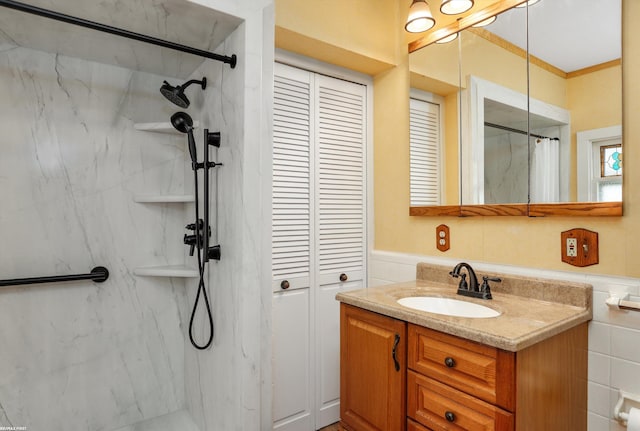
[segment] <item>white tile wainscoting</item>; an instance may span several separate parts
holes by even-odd
[[[619,389],[640,395],[640,312],[611,310],[605,303],[610,291],[629,293],[631,301],[640,301],[640,279],[616,276],[584,274],[576,272],[553,271],[522,267],[468,261],[478,273],[495,272],[510,274],[588,283],[593,286],[593,319],[589,326],[588,415],[588,431],[623,431],[627,429],[612,419],[614,407],[618,399]],[[424,262],[452,267],[461,260],[456,259],[398,253],[373,250],[369,257],[369,276],[368,283],[369,287],[415,279],[417,263]]]

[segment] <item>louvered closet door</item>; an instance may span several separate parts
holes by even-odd
[[[440,169],[441,162],[440,147],[440,105],[415,99],[410,99],[410,206],[441,205],[441,192]]]
[[[316,127],[315,132],[315,199],[317,219],[315,225],[317,274],[316,311],[317,356],[318,362],[316,380],[316,429],[337,421],[339,417],[339,368],[339,303],[334,298],[338,292],[364,287],[366,239],[365,210],[366,86],[318,75],[315,82]]]
[[[312,297],[310,289],[312,237],[312,204],[311,197],[313,190],[311,179],[312,164],[311,143],[313,130],[311,122],[313,107],[311,103],[312,77],[310,73],[276,63],[275,68],[274,95],[273,189],[272,241],[273,339],[273,373],[274,395],[273,400],[274,430],[299,431],[315,429],[314,422],[312,390],[314,383],[312,352]]]

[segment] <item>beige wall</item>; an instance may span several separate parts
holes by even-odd
[[[640,140],[640,124],[634,118],[634,112],[640,112],[640,81],[631,77],[640,75],[640,34],[633,31],[633,24],[640,19],[640,3],[635,0],[623,0],[624,116],[625,167],[624,188],[624,216],[616,218],[572,217],[537,218],[515,217],[480,217],[466,218],[444,217],[409,217],[408,212],[409,204],[408,89],[409,85],[408,56],[402,42],[404,38],[402,20],[409,2],[390,0],[376,0],[377,8],[371,8],[369,17],[379,28],[367,25],[352,25],[348,31],[340,28],[347,22],[353,24],[358,19],[346,19],[344,15],[356,12],[351,3],[334,0],[322,2],[301,2],[293,0],[276,0],[276,31],[293,39],[304,37],[320,40],[329,48],[323,60],[346,67],[353,59],[340,58],[341,53],[352,52],[354,60],[373,55],[378,69],[364,63],[351,68],[371,74],[374,78],[374,197],[375,249],[550,269],[640,277],[640,266],[636,263],[640,255],[640,186],[640,171],[635,172],[634,161],[638,159],[633,143]],[[581,269],[562,263],[560,259],[560,233],[576,226],[599,232],[600,243],[600,264]],[[446,223],[451,229],[451,249],[444,254],[435,248],[435,226]],[[317,23],[313,14],[319,12],[311,8],[310,3],[319,3],[333,9]],[[299,42],[294,51],[317,58],[312,51]],[[281,39],[276,42],[279,47],[296,46],[294,42]],[[398,46],[390,46],[384,42],[397,41]],[[356,2],[360,7],[369,1]],[[368,36],[371,40],[371,47],[366,41]]]

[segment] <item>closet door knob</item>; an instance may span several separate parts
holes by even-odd
[[[344,282],[348,280],[348,276],[344,273],[340,274],[339,278],[341,282]]]
[[[286,280],[283,280],[280,285],[281,288],[285,290],[289,288],[290,287],[290,283]]]

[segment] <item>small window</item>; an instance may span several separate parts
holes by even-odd
[[[594,161],[593,165],[595,170],[593,177],[593,182],[592,186],[595,190],[596,200],[600,202],[622,201],[622,146],[620,142],[614,139],[605,141],[593,142],[593,155]]]
[[[577,132],[577,141],[578,201],[616,202],[622,200],[622,175],[623,174],[622,126],[612,126],[604,128]]]

